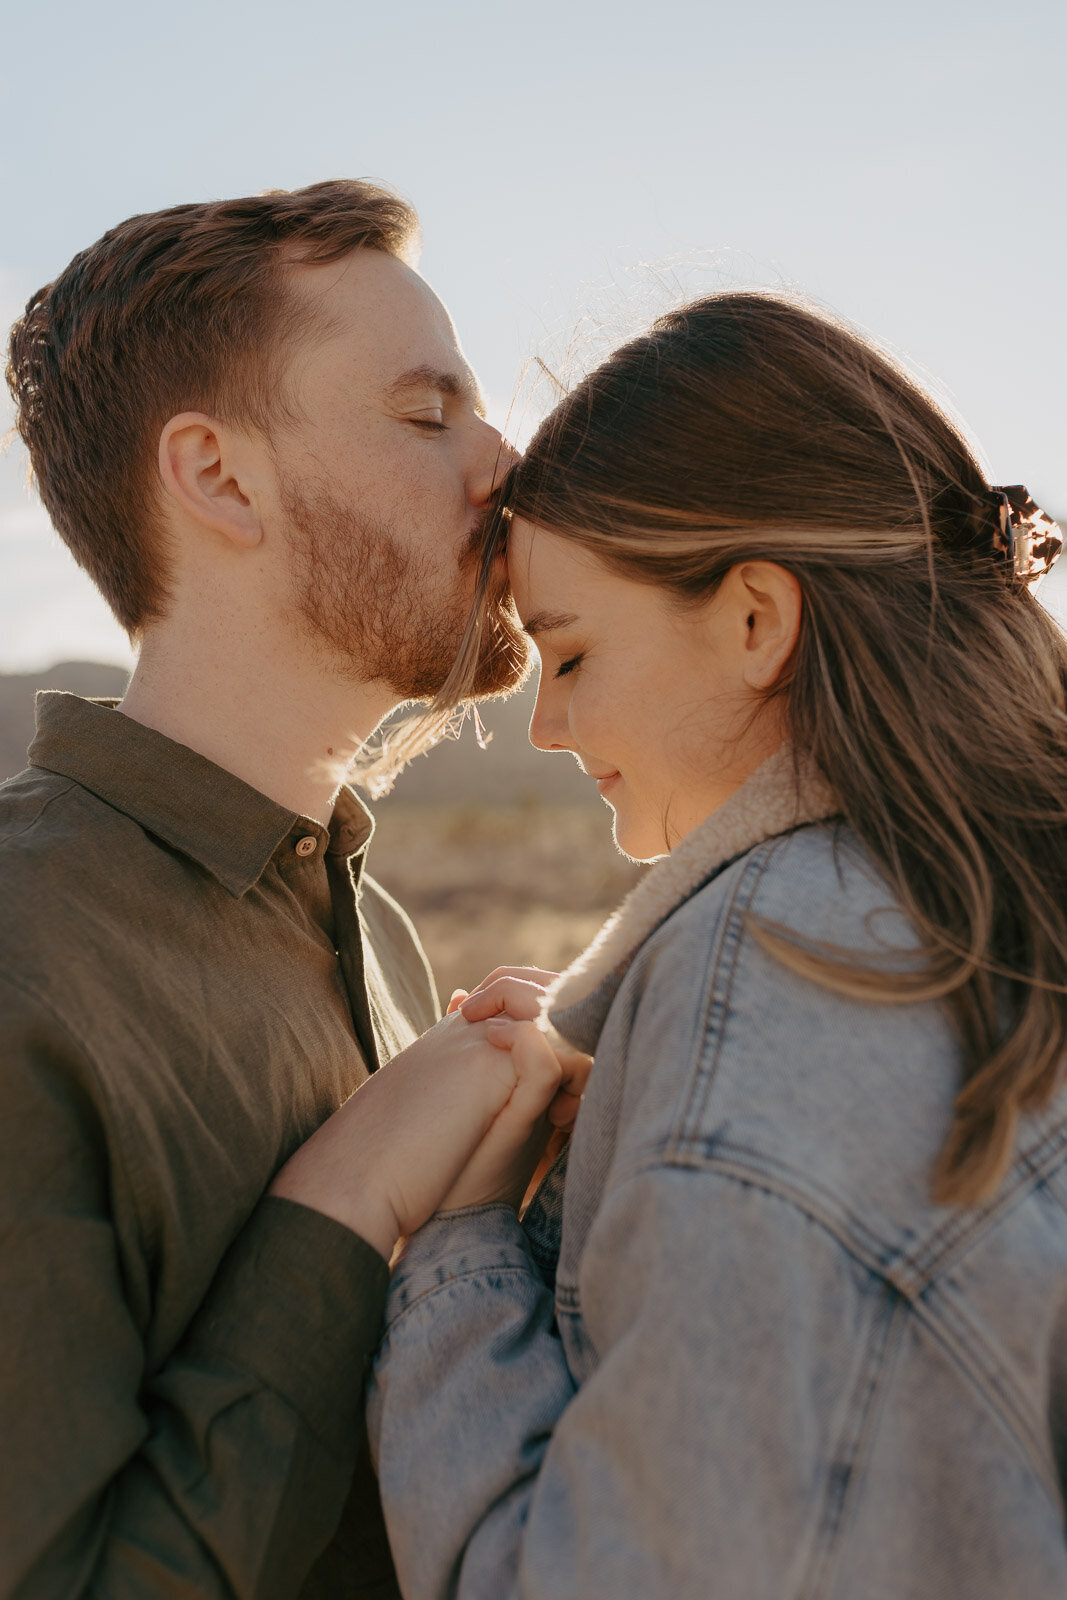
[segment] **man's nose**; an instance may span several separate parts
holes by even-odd
[[[484,431],[479,443],[479,454],[470,482],[470,496],[472,503],[480,507],[487,505],[506,474],[519,458],[519,453],[492,424],[484,423],[482,427]]]

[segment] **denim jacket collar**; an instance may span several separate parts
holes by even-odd
[[[765,840],[834,815],[840,810],[833,792],[811,762],[798,757],[790,744],[784,743],[720,807],[645,874],[585,950],[551,986],[545,999],[545,1013],[552,1026],[576,1047],[592,1053],[612,1003],[634,954],[653,931],[681,904],[728,863]]]

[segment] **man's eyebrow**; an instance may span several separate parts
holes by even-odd
[[[477,382],[470,372],[457,373],[435,368],[429,365],[421,365],[405,371],[389,386],[387,392],[391,398],[399,398],[415,390],[430,390],[455,399],[469,399],[476,413],[484,419],[486,412],[485,401]]]
[[[558,630],[562,630],[574,625],[578,620],[576,615],[569,613],[542,611],[534,614],[524,624],[524,631],[532,638],[539,634]]]

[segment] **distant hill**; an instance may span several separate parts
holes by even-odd
[[[481,709],[482,721],[493,736],[486,750],[480,750],[468,725],[460,741],[447,741],[416,761],[400,776],[392,794],[406,804],[428,804],[504,806],[533,801],[548,805],[602,805],[594,785],[582,775],[571,756],[547,756],[531,748],[526,735],[535,693],[530,687],[507,701],[488,701]],[[120,698],[128,677],[122,668],[95,663],[66,662],[40,672],[24,674],[0,674],[0,781],[21,770],[34,729],[33,699],[36,689],[56,689],[91,697]],[[388,800],[376,802],[376,809],[389,805]]]

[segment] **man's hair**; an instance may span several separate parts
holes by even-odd
[[[203,411],[223,421],[264,431],[290,411],[282,378],[296,335],[314,331],[313,313],[291,294],[284,269],[293,263],[324,264],[366,247],[411,260],[418,246],[418,221],[407,201],[365,180],[332,180],[295,190],[173,208],[131,217],[76,256],[56,280],[33,295],[11,335],[6,377],[16,405],[16,427],[28,449],[34,478],[54,526],[103,594],[122,625],[133,635],[167,609],[168,569],[160,522],[157,440],[168,418],[187,410]]]

